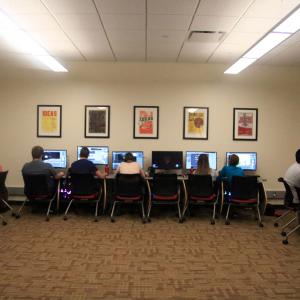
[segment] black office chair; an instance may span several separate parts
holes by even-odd
[[[59,184],[54,178],[44,174],[23,174],[24,186],[24,193],[26,197],[18,212],[18,217],[21,217],[21,212],[26,202],[29,201],[29,204],[35,204],[49,202],[46,214],[46,221],[50,221],[50,211],[52,203],[56,199],[59,188]],[[49,186],[49,180],[53,182],[53,187]]]
[[[300,205],[299,203],[295,203],[293,194],[291,189],[289,185],[284,179],[285,178],[279,177],[278,181],[284,184],[285,190],[284,205],[287,209],[287,211],[275,220],[274,225],[276,227],[277,227],[281,224],[281,231],[281,235],[286,237],[282,240],[283,244],[288,244],[288,237],[293,233],[300,228],[299,221],[299,213]],[[296,225],[289,231],[287,233],[286,229],[294,222],[297,221]],[[300,199],[300,188],[295,188],[298,195],[298,199]],[[285,224],[284,221],[288,218],[287,222]],[[281,223],[282,221],[283,221],[282,225]]]
[[[16,216],[16,214],[14,210],[8,203],[8,193],[7,188],[5,184],[8,172],[9,171],[2,171],[4,172],[0,172],[0,201],[3,205],[5,207],[9,208],[9,209],[11,212],[12,216]],[[4,217],[0,214],[0,218],[2,219],[2,223],[3,225],[7,225],[7,222]]]
[[[218,202],[219,194],[219,189],[214,186],[213,181],[211,175],[195,175],[189,174],[188,181],[188,197],[189,205],[200,205],[213,206],[213,212],[211,220],[211,224],[214,225],[215,223],[216,210],[216,206]]]
[[[115,180],[115,188],[114,193],[113,204],[111,214],[111,222],[115,222],[114,215],[116,204],[125,203],[135,203],[141,205],[142,215],[142,219],[143,223],[146,223],[146,219],[144,207],[145,193],[145,181],[143,177],[139,174],[123,174],[117,173]]]
[[[71,191],[71,196],[70,201],[68,205],[64,214],[64,220],[68,219],[67,215],[72,203],[74,202],[87,203],[95,203],[95,214],[94,221],[97,222],[98,220],[98,209],[99,203],[101,199],[102,191],[101,185],[99,179],[92,174],[87,174],[69,173],[68,179],[70,183]]]
[[[274,223],[274,227],[278,227],[280,224],[282,231],[281,233],[284,237],[286,235],[285,228],[289,226],[292,222],[296,220],[296,210],[297,212],[296,204],[293,203],[294,198],[293,194],[289,185],[284,179],[283,177],[279,177],[277,181],[283,183],[285,189],[284,204],[284,205],[287,210],[287,211],[277,218],[276,219]],[[287,222],[286,221],[285,223],[286,219],[288,219]]]
[[[170,204],[177,205],[179,222],[184,222],[181,214],[180,203],[180,188],[176,174],[154,174],[152,183],[151,192],[151,197],[149,200],[149,205],[147,217],[149,222],[151,221],[150,216],[151,209],[152,205],[159,205],[164,204],[162,205]]]
[[[255,208],[257,212],[258,220],[258,224],[261,228],[264,226],[262,222],[259,207],[260,202],[259,201],[259,189],[258,185],[257,176],[233,176],[230,187],[230,193],[228,207],[227,211],[225,224],[228,225],[230,224],[229,218],[229,214],[231,206],[246,206]]]

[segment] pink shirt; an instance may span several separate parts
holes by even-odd
[[[144,176],[144,173],[140,166],[137,162],[122,162],[119,166],[116,171],[116,173],[125,174],[142,174],[140,175]]]

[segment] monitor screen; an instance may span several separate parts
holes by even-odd
[[[182,169],[183,165],[183,152],[181,151],[152,151],[152,167],[156,169]]]
[[[140,166],[143,170],[144,164],[144,153],[141,151],[113,151],[112,154],[112,169],[117,169],[120,163],[124,161],[125,154],[129,152],[132,153],[135,158],[135,160]]]
[[[239,162],[238,166],[242,168],[244,170],[252,171],[256,171],[257,167],[257,153],[255,152],[226,152],[226,163],[228,166],[229,160],[229,156],[233,154],[236,154],[239,158]]]
[[[186,169],[191,169],[191,167],[195,169],[197,168],[199,154],[206,154],[208,155],[209,163],[210,168],[216,170],[217,168],[217,152],[212,152],[194,151],[187,151],[186,154]]]
[[[108,164],[108,156],[109,150],[107,146],[86,146],[89,150],[89,155],[88,160],[89,160],[95,164],[98,165],[104,165]],[[80,159],[80,152],[83,146],[77,146],[77,159]]]
[[[67,168],[67,150],[44,150],[43,156],[42,157],[43,161],[49,163],[55,168]]]

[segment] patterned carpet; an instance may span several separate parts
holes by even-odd
[[[122,214],[116,217],[116,223],[110,223],[108,216],[101,217],[98,223],[92,222],[91,216],[84,211],[77,215],[72,212],[68,221],[63,221],[60,215],[53,216],[49,222],[45,222],[44,217],[39,213],[32,214],[28,207],[20,220],[12,219],[6,212],[8,226],[0,226],[0,299],[147,299],[151,300],[162,299],[187,300],[196,299],[300,299],[300,234],[293,235],[290,239],[289,245],[282,245],[279,229],[273,227],[273,217],[264,217],[265,228],[259,228],[253,218],[235,218],[228,227],[224,225],[224,219],[218,220],[215,226],[211,225],[207,216],[200,215],[189,218],[186,223],[180,224],[172,213],[154,214],[151,223],[143,224],[136,214]]]

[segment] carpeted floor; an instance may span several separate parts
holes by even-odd
[[[27,207],[20,220],[12,219],[6,212],[8,226],[0,226],[0,299],[147,299],[151,300],[162,299],[186,300],[191,299],[300,299],[300,234],[293,235],[290,239],[289,245],[283,245],[279,229],[273,227],[273,217],[264,217],[265,228],[259,228],[253,218],[235,218],[229,226],[224,225],[224,219],[218,220],[214,226],[210,225],[209,218],[204,215],[191,217],[184,224],[179,224],[175,216],[169,213],[154,214],[151,223],[143,224],[136,214],[123,214],[116,217],[116,223],[110,223],[108,216],[101,217],[98,223],[93,222],[91,217],[85,212],[78,215],[71,213],[68,221],[63,221],[62,216],[56,215],[47,223],[41,214],[32,214]]]

